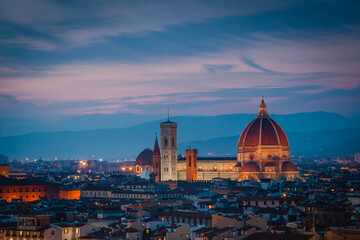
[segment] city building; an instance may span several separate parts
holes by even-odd
[[[355,152],[354,158],[354,162],[359,163],[360,163],[360,152],[356,153]]]
[[[152,171],[153,169],[153,152],[151,149],[147,148],[146,147],[137,157],[135,163],[135,174],[138,175],[145,170],[149,170]]]
[[[0,164],[0,175],[5,177],[9,177],[9,164]]]
[[[45,231],[50,228],[50,215],[19,215],[17,225],[13,226],[6,227],[2,227],[0,233],[0,239],[8,240],[15,239],[29,240],[32,239],[45,239]]]
[[[152,159],[153,163],[152,162],[153,168],[153,172],[155,176],[155,181],[157,182],[161,181],[161,154],[158,142],[157,135],[155,141],[155,142]]]
[[[161,181],[172,180],[178,180],[177,163],[177,123],[173,122],[169,120],[160,124],[161,132]]]
[[[266,103],[262,97],[257,116],[247,125],[241,134],[238,143],[236,157],[197,157],[197,149],[187,149],[185,157],[180,155],[177,158],[177,123],[173,122],[169,120],[160,124],[161,132],[161,160],[159,161],[157,156],[154,161],[151,149],[146,149],[138,155],[136,166],[136,173],[138,174],[146,169],[153,170],[153,162],[160,162],[155,169],[161,169],[154,175],[163,181],[174,180],[186,180],[190,181],[205,180],[210,180],[214,178],[229,178],[235,180],[252,180],[259,181],[262,179],[273,179],[278,180],[282,178],[289,180],[293,180],[300,177],[299,169],[290,161],[290,148],[288,139],[284,131],[278,123],[268,115]],[[154,151],[157,150],[156,140]]]
[[[240,173],[238,177],[239,180],[254,180],[258,181],[263,178],[279,179],[283,177],[290,180],[300,177],[298,169],[290,160],[290,153],[289,142],[285,133],[278,123],[269,116],[266,105],[263,98],[262,98],[257,117],[252,120],[244,129],[240,137],[238,145],[238,154],[237,159],[239,163],[238,166],[240,170]]]
[[[25,202],[33,201],[37,200],[42,197],[47,198],[59,198],[59,184],[48,183],[34,180],[24,179],[20,180],[5,178],[7,177],[0,176],[0,200],[5,200],[10,203],[14,199],[19,199]]]

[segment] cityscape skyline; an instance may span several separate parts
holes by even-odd
[[[360,240],[360,0],[225,0],[0,0],[0,240],[325,240]]]

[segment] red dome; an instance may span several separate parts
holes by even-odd
[[[268,145],[273,145],[290,146],[286,135],[284,131],[277,122],[276,122],[270,117],[266,111],[266,106],[263,99],[259,108],[260,110],[258,116],[254,119],[246,126],[241,135],[239,139],[239,144],[238,142],[239,147],[249,146]]]
[[[152,166],[152,161],[153,151],[147,148],[140,153],[136,159],[135,165],[138,165],[143,166],[148,165]]]
[[[241,172],[260,172],[260,170],[258,166],[255,162],[251,161],[246,163],[245,163],[241,170]]]
[[[282,166],[282,171],[286,172],[291,171],[298,171],[298,169],[292,162],[288,161],[286,162],[284,162]]]

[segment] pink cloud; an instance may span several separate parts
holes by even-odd
[[[313,86],[314,89],[303,90],[299,93],[316,93],[338,89],[353,89],[360,86],[360,74],[359,63],[360,47],[352,38],[343,36],[342,40],[337,40],[339,36],[329,35],[329,40],[323,46],[310,41],[300,41],[269,38],[265,41],[246,44],[247,49],[229,47],[220,52],[187,57],[152,59],[146,61],[128,64],[109,62],[76,62],[65,65],[52,66],[43,71],[32,72],[31,76],[6,77],[0,78],[0,94],[11,95],[20,100],[39,105],[43,105],[61,102],[99,101],[112,103],[113,99],[127,99],[123,103],[145,104],[149,102],[160,103],[165,101],[169,103],[182,103],[194,101],[217,101],[218,97],[197,97],[196,94],[229,89],[268,88],[283,88],[307,86]],[[81,108],[84,112],[93,111],[124,111],[124,108],[112,108],[100,107],[95,109]],[[246,56],[264,69],[270,69],[270,73],[245,63],[241,58]],[[232,66],[217,72],[210,72],[205,66]],[[176,96],[185,93],[192,93],[196,96],[190,98]],[[337,53],[327,53],[333,51]]]

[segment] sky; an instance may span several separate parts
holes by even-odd
[[[51,0],[0,0],[0,117],[16,118],[70,116],[127,113],[146,115],[155,114],[165,114],[169,108],[174,115],[212,115],[256,112],[263,94],[271,113],[286,114],[301,112],[324,111],[339,113],[348,116],[360,113],[360,2],[324,0],[308,1],[279,0],[195,1],[107,1],[79,0],[75,1]]]

